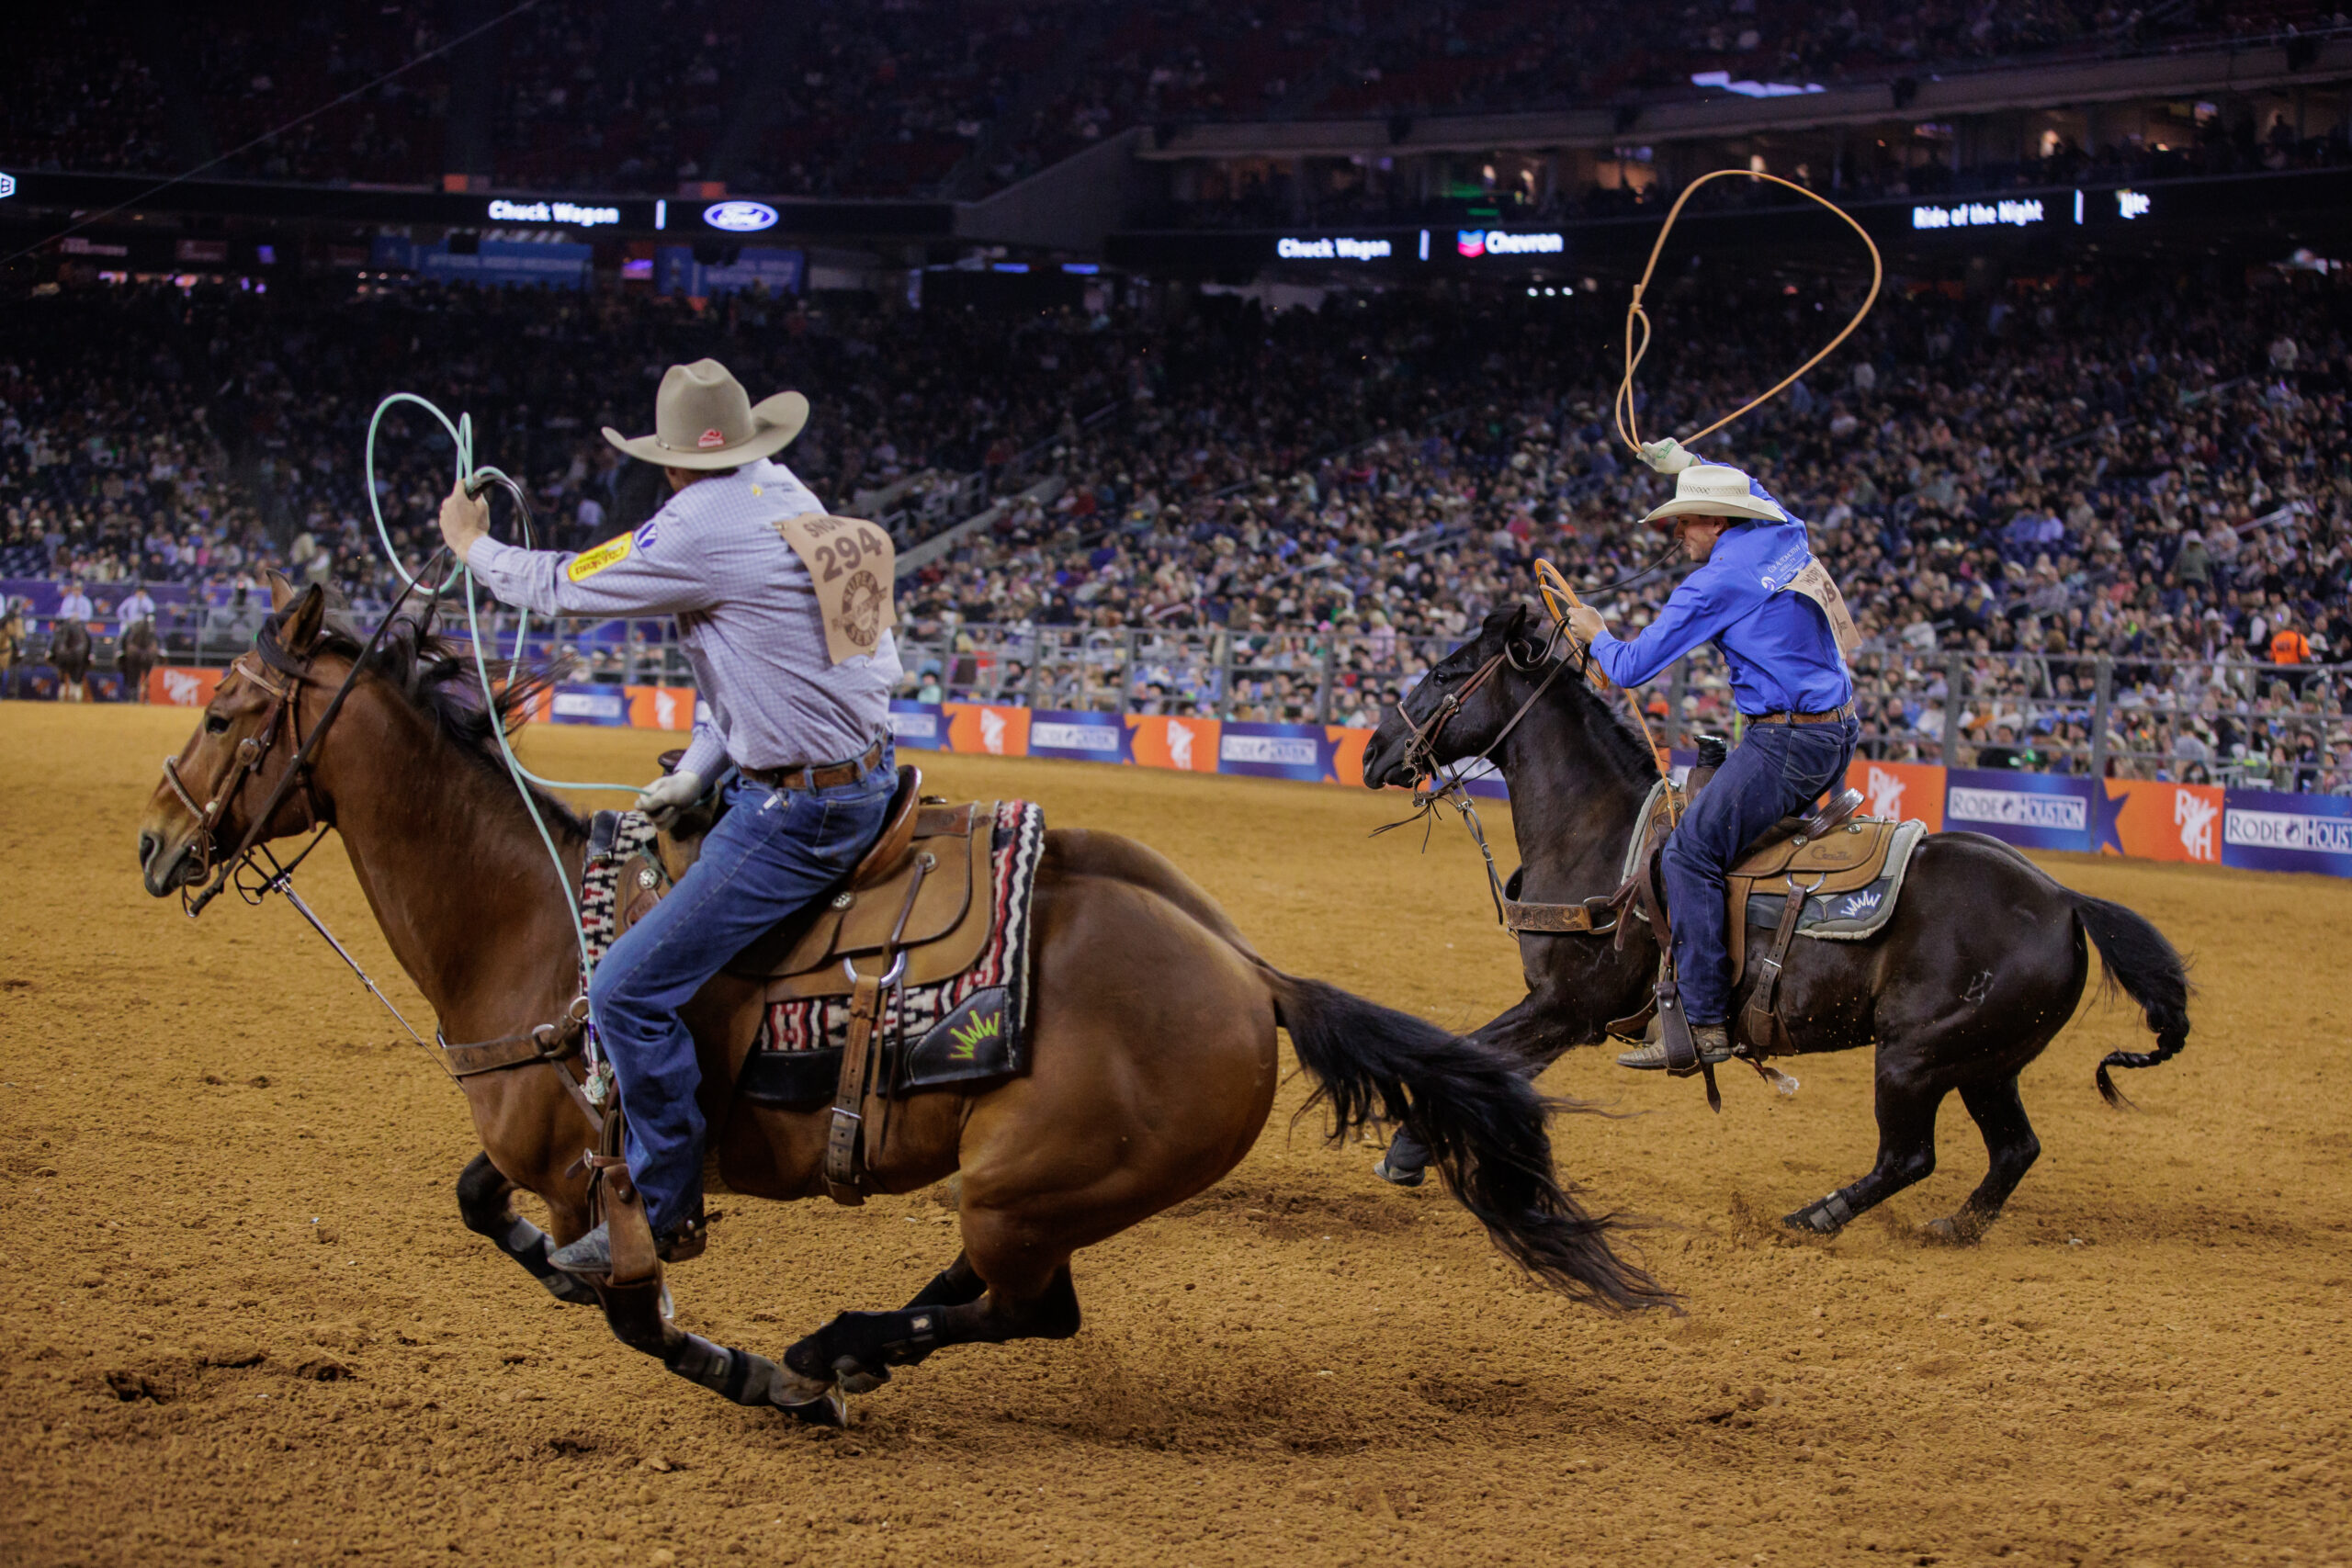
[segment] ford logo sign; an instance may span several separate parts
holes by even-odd
[[[747,200],[730,200],[714,204],[704,210],[702,219],[709,227],[731,232],[753,232],[773,227],[779,220],[776,210],[766,204]]]

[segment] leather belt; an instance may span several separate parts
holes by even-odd
[[[1776,724],[1815,725],[1838,722],[1853,717],[1855,714],[1854,705],[1850,701],[1835,709],[1818,712],[1804,712],[1774,711],[1757,716],[1750,719],[1750,724]]]
[[[816,790],[853,784],[880,764],[886,743],[877,739],[859,757],[836,762],[800,764],[770,769],[741,768],[741,776],[770,788]]]

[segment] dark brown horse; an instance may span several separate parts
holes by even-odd
[[[92,660],[92,640],[86,626],[79,618],[62,617],[52,623],[50,660],[59,675],[58,701],[81,702],[88,697],[87,678]]]
[[[2154,1053],[2110,1053],[2096,1080],[2112,1102],[2109,1067],[2154,1066],[2182,1049],[2188,1031],[2185,964],[2158,931],[2132,909],[2064,888],[2011,847],[1983,835],[1947,831],[1922,840],[1885,930],[1868,942],[1797,941],[1781,980],[1780,1010],[1802,1053],[1876,1046],[1877,1163],[1860,1179],[1786,1216],[1792,1227],[1826,1234],[1932,1172],[1937,1108],[1955,1089],[1985,1137],[1991,1168],[1959,1212],[1929,1227],[1934,1239],[1973,1241],[1995,1218],[2040,1151],[2018,1093],[2018,1077],[2071,1019],[2088,976],[2086,934],[2105,959],[2107,976],[2141,1006],[2158,1043]],[[1372,787],[1419,783],[1410,741],[1492,660],[1496,669],[1440,730],[1434,754],[1441,764],[1491,752],[1508,783],[1521,866],[1519,899],[1565,905],[1611,894],[1640,806],[1660,775],[1652,750],[1573,670],[1549,683],[1548,639],[1522,604],[1489,614],[1476,637],[1444,658],[1379,728],[1363,755],[1364,782]],[[1538,1069],[1571,1047],[1601,1043],[1608,1021],[1634,1014],[1657,976],[1658,947],[1638,921],[1621,952],[1612,937],[1523,933],[1520,939],[1529,996],[1472,1035]],[[1732,1006],[1736,1016],[1757,975],[1753,965]]]
[[[1051,831],[1034,900],[1035,999],[1031,1072],[999,1088],[914,1097],[898,1109],[872,1159],[877,1187],[903,1193],[961,1172],[962,1254],[904,1311],[844,1314],[774,1362],[662,1326],[623,1337],[738,1404],[773,1404],[816,1420],[838,1416],[841,1400],[947,1344],[1071,1335],[1080,1325],[1070,1255],[1205,1189],[1241,1160],[1267,1119],[1280,1074],[1274,1029],[1283,1025],[1343,1130],[1385,1114],[1432,1142],[1449,1184],[1504,1252],[1555,1288],[1612,1308],[1657,1304],[1667,1293],[1609,1248],[1610,1219],[1587,1215],[1554,1176],[1544,1103],[1506,1059],[1427,1023],[1269,966],[1204,892],[1148,847],[1105,832]],[[311,776],[263,825],[271,838],[300,832],[312,816],[337,829],[390,949],[457,1043],[509,1038],[561,1016],[579,992],[571,919],[556,874],[492,744],[536,694],[530,681],[512,682],[496,713],[482,711],[471,663],[410,627],[371,656],[314,752]],[[326,618],[315,588],[273,614],[257,645],[224,678],[184,750],[151,801],[138,841],[146,887],[159,897],[199,879],[208,862],[240,840],[288,764],[293,736],[314,736],[361,646]],[[588,1299],[586,1287],[548,1265],[548,1239],[507,1206],[518,1185],[546,1200],[559,1245],[588,1228],[585,1183],[575,1164],[592,1134],[564,1067],[537,1063],[462,1080],[484,1150],[458,1184],[463,1216],[566,1300]],[[756,1024],[758,988],[722,976],[687,1010],[701,1049],[705,1105],[722,1170],[736,1191],[781,1201],[820,1195],[827,1119],[731,1101],[724,1077]],[[585,833],[571,814],[544,800],[570,879],[580,875]]]
[[[144,704],[148,699],[148,688],[151,673],[160,660],[160,642],[153,619],[143,618],[129,624],[124,627],[116,650],[115,664],[123,680],[123,701]]]

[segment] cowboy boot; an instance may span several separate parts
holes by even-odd
[[[1695,1024],[1690,1026],[1691,1037],[1702,1062],[1712,1066],[1730,1060],[1732,1054],[1726,1026],[1723,1024]],[[1664,1069],[1667,1065],[1667,1046],[1662,1037],[1652,1039],[1638,1048],[1620,1055],[1616,1059],[1621,1066],[1640,1070]]]

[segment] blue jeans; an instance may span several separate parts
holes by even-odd
[[[1810,725],[1755,724],[1690,806],[1663,848],[1662,869],[1670,916],[1676,974],[1687,1019],[1692,1025],[1726,1023],[1731,987],[1726,935],[1726,875],[1744,850],[1782,817],[1810,809],[1826,789],[1842,783],[1854,751],[1860,724],[1850,717],[1841,722]]]
[[[592,1017],[616,1078],[628,1117],[625,1156],[654,1229],[663,1233],[699,1213],[706,1128],[696,1095],[700,1080],[694,1040],[677,1013],[747,943],[843,878],[880,832],[895,784],[894,759],[887,746],[881,763],[855,782],[818,791],[776,791],[738,777],[726,788],[729,809],[707,837],[697,861],[667,896],[615,942],[591,978]]]

